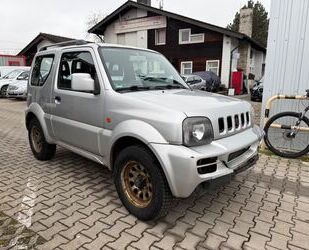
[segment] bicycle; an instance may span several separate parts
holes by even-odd
[[[264,139],[265,143],[269,150],[279,156],[289,158],[297,158],[307,154],[309,151],[309,120],[306,114],[309,110],[309,105],[301,113],[293,112],[285,112],[279,113],[270,118],[267,122],[264,128],[265,134]],[[305,96],[297,97],[288,97],[285,99],[296,99],[309,100],[309,89],[308,89]]]

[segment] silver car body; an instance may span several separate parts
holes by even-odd
[[[30,67],[22,67],[19,69],[15,69],[7,74],[7,75],[0,79],[0,89],[4,86],[8,85],[13,82],[17,80],[17,79],[22,73],[30,70]],[[9,75],[10,75],[11,73],[13,77],[4,78]],[[17,74],[13,74],[12,73],[16,73]]]
[[[27,90],[28,80],[16,80],[14,81],[8,85],[7,92],[7,97],[10,98],[26,99],[27,97]]]
[[[112,153],[115,144],[124,138],[134,138],[145,144],[154,154],[160,163],[165,174],[172,193],[177,197],[188,197],[200,183],[223,176],[231,174],[237,169],[246,165],[257,156],[257,152],[262,133],[260,129],[252,124],[251,105],[244,101],[201,91],[192,91],[188,89],[159,90],[124,93],[119,93],[113,90],[98,51],[98,46],[124,47],[119,45],[99,44],[88,44],[76,46],[53,48],[40,52],[36,55],[54,55],[53,66],[45,84],[41,87],[29,85],[27,102],[26,119],[34,114],[40,122],[47,142],[57,144],[95,161],[112,169],[113,165]],[[99,80],[101,91],[99,95],[62,90],[57,87],[58,68],[61,54],[70,51],[89,51],[92,55]],[[183,145],[182,122],[188,117],[197,117],[207,117],[211,120],[214,132],[214,141],[207,145],[189,148]],[[207,174],[199,174],[197,170],[201,166],[197,166],[197,161],[211,157],[217,157],[218,168],[215,172]],[[227,117],[241,117],[242,114],[250,116],[249,120],[236,129],[234,119],[232,127],[227,130]],[[232,160],[228,161],[229,154],[245,149],[244,153]],[[223,131],[219,131],[218,119],[222,118],[226,126]]]
[[[24,66],[0,66],[0,79],[4,77],[4,76],[8,74],[14,70],[18,69],[23,70],[30,70],[30,67]]]
[[[185,81],[192,89],[201,90],[206,90],[206,81],[199,76],[195,75],[182,75],[182,76]]]

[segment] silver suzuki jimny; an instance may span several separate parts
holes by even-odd
[[[77,40],[42,48],[34,58],[29,80],[26,116],[26,126],[28,130],[30,146],[35,157],[43,161],[51,159],[55,153],[57,144],[107,167],[112,171],[115,185],[119,196],[125,207],[140,220],[149,220],[165,215],[174,197],[187,198],[199,184],[236,173],[251,166],[258,159],[258,148],[262,135],[260,129],[253,124],[252,108],[249,103],[228,97],[201,91],[193,91],[183,80],[179,74],[164,56],[154,51],[114,45],[89,43]]]

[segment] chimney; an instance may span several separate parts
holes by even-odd
[[[151,0],[137,0],[137,4],[138,3],[146,5],[151,6]]]
[[[251,8],[242,8],[240,11],[240,19],[239,28],[239,32],[244,34],[250,37],[252,37],[252,33],[253,17],[253,9]]]

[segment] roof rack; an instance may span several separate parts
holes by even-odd
[[[42,48],[41,47],[39,51],[43,51],[49,49],[47,48],[56,47],[62,47],[76,45],[84,45],[89,43],[93,43],[91,42],[86,41],[84,40],[69,40],[69,41],[57,43],[55,44],[44,46]]]

